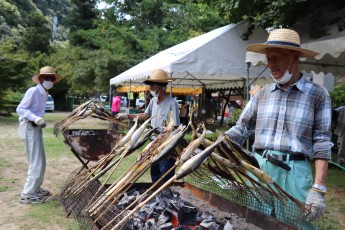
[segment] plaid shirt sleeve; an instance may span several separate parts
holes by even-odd
[[[248,103],[241,114],[235,126],[231,127],[228,131],[225,132],[225,135],[227,135],[234,141],[242,145],[249,136],[253,134],[255,130],[256,118],[257,109],[257,105],[258,99],[256,94]]]

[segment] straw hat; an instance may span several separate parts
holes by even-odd
[[[144,84],[149,85],[154,85],[156,84],[161,85],[165,85],[169,83],[167,82],[171,82],[174,80],[170,78],[169,79],[167,73],[162,69],[154,69],[151,73],[148,79],[144,81]]]
[[[252,52],[265,54],[265,49],[268,48],[279,48],[293,50],[297,51],[301,53],[301,57],[314,57],[319,54],[318,53],[307,49],[301,48],[300,43],[300,39],[299,35],[296,31],[289,29],[278,29],[274,30],[270,33],[266,43],[253,44],[248,46],[247,46],[246,50]]]
[[[54,68],[49,66],[45,66],[40,69],[40,73],[32,77],[32,81],[34,81],[36,83],[40,83],[39,78],[40,76],[49,75],[53,75],[55,78],[55,80],[51,82],[55,83],[59,82],[61,79],[61,77],[55,73],[55,69]]]

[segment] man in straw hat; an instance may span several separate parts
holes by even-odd
[[[310,211],[304,215],[304,222],[308,229],[315,224],[309,223],[321,217],[325,209],[325,198],[326,190],[325,183],[328,167],[328,162],[331,158],[331,149],[333,145],[331,141],[331,99],[325,88],[307,80],[299,70],[299,57],[315,57],[318,53],[300,47],[300,39],[298,33],[289,29],[276,29],[271,32],[266,43],[249,45],[247,51],[265,54],[272,77],[275,83],[261,89],[253,96],[243,111],[237,124],[225,133],[233,140],[242,144],[251,134],[255,133],[255,140],[253,144],[255,156],[261,168],[270,175],[279,186],[297,199],[311,207]],[[309,160],[313,160],[315,164],[315,177],[314,182]],[[291,220],[291,214],[285,213]],[[274,207],[269,214],[273,215]]]
[[[60,76],[56,74],[54,68],[47,66],[40,69],[40,73],[32,77],[32,79],[37,85],[28,89],[16,110],[19,116],[19,131],[20,137],[24,140],[27,157],[29,165],[27,178],[21,196],[20,203],[31,203],[35,204],[44,202],[44,196],[50,195],[49,191],[41,187],[43,181],[46,165],[44,146],[43,142],[42,129],[45,125],[45,121],[43,117],[45,113],[45,106],[48,96],[48,90],[52,88],[54,84],[61,80]]]
[[[170,110],[173,112],[174,126],[176,127],[180,125],[179,112],[179,107],[176,100],[169,95],[166,91],[166,88],[171,79],[169,79],[167,73],[162,69],[154,69],[151,73],[148,79],[144,81],[144,84],[148,85],[150,92],[153,97],[151,100],[144,113],[136,114],[119,113],[116,116],[117,119],[133,119],[137,117],[141,120],[145,120],[152,116],[154,116],[151,121],[151,126],[154,128],[158,128],[159,132],[164,130],[164,122],[168,122],[169,118],[168,114]],[[175,164],[175,159],[169,158],[160,163],[152,166],[151,169],[151,176],[152,182],[156,182],[166,172]],[[163,179],[163,183],[167,181],[174,175],[174,171],[172,171]]]

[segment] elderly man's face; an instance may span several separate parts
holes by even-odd
[[[272,76],[276,79],[277,79],[281,78],[287,69],[289,68],[289,70],[290,74],[295,66],[299,63],[295,63],[298,62],[298,53],[294,51],[285,49],[275,48],[267,48],[266,51],[266,55],[268,63],[268,67],[270,68]]]

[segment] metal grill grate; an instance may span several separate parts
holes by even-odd
[[[184,181],[194,186],[218,195],[232,202],[259,212],[265,215],[287,224],[294,228],[301,229],[316,224],[314,223],[308,223],[305,219],[302,210],[294,203],[290,201],[282,201],[273,196],[263,189],[257,188],[257,192],[245,190],[237,187],[230,181],[221,177],[211,173],[206,167],[202,166],[196,172],[184,178]],[[218,206],[221,204],[216,204],[214,205]],[[257,193],[263,194],[261,196]]]
[[[293,227],[299,229],[309,225],[303,218],[302,210],[292,202],[284,203],[278,199],[273,197],[266,191],[261,189],[256,192],[250,192],[246,189],[237,187],[230,181],[213,174],[206,168],[206,167],[201,166],[197,171],[184,178],[185,182],[203,190],[208,191],[232,202],[242,206],[248,207],[253,210],[264,214]],[[99,229],[107,224],[118,214],[123,210],[123,207],[113,204],[108,203],[103,206],[102,210],[98,210],[97,215],[93,215],[88,212],[85,212],[85,208],[101,186],[100,181],[94,181],[86,186],[82,191],[76,194],[69,189],[78,182],[77,175],[81,169],[77,169],[68,178],[62,187],[58,198],[64,207],[67,215],[72,215],[78,221],[80,229]],[[132,221],[128,221],[122,229],[134,229]],[[110,207],[98,221],[94,220],[108,207]],[[108,229],[116,225],[116,221],[110,225]],[[221,203],[217,204],[214,204],[221,207]],[[262,194],[261,197],[258,193]]]

